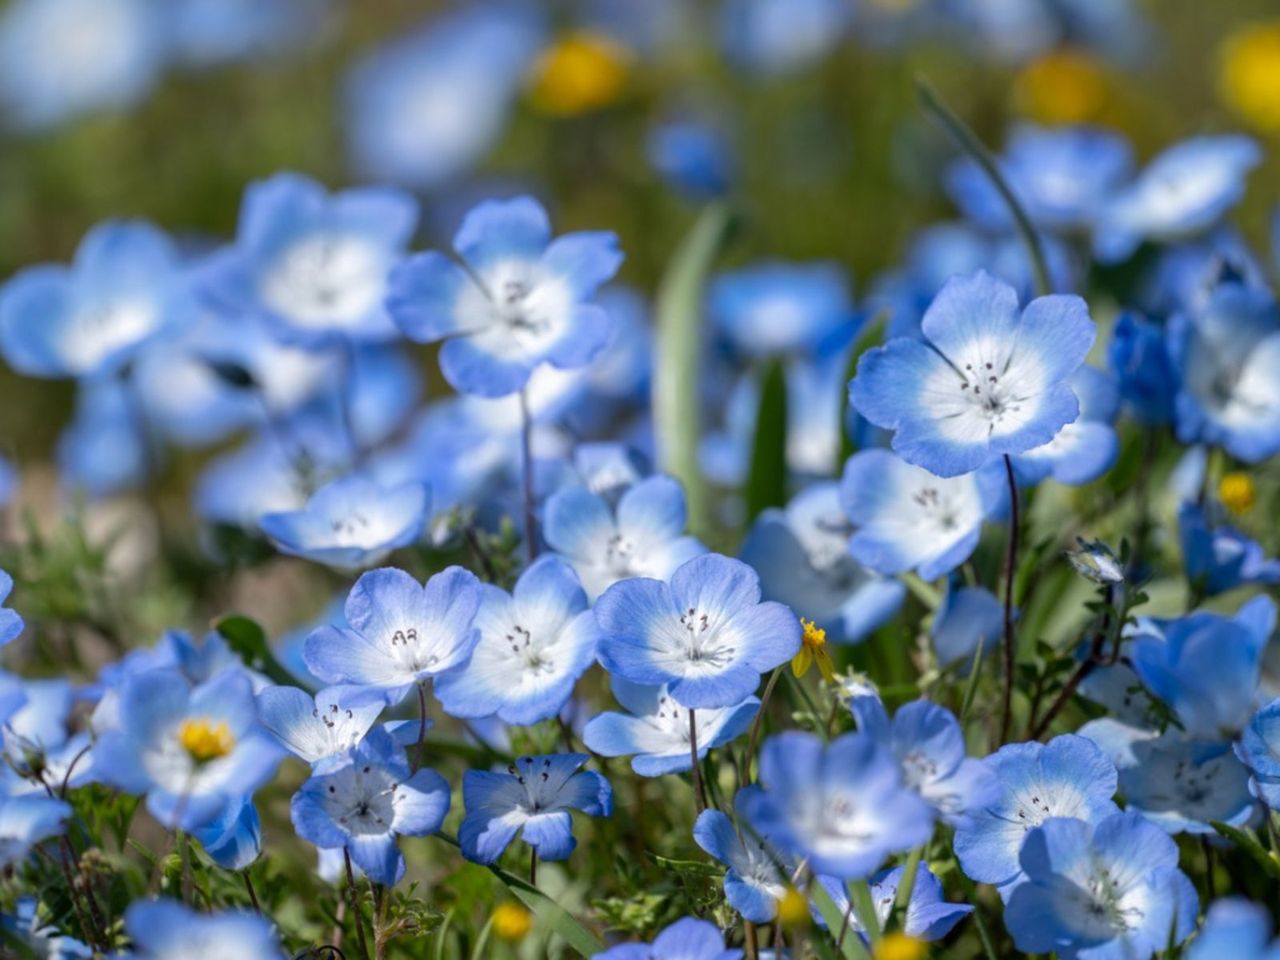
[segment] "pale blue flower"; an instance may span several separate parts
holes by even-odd
[[[814,352],[824,340],[855,324],[855,315],[847,276],[837,264],[826,262],[804,263],[766,262],[719,275],[710,282],[707,298],[709,314],[721,333],[739,354],[751,358],[783,354],[806,354]]]
[[[136,900],[126,911],[124,921],[125,931],[131,939],[136,960],[221,960],[232,957],[256,960],[276,960],[284,955],[273,925],[262,915],[245,911],[228,911],[210,914],[198,912],[175,900]]]
[[[941,883],[924,862],[918,865],[912,890],[903,919],[902,931],[908,935],[926,941],[938,940],[948,935],[957,923],[975,910],[972,905],[946,902]],[[869,880],[871,898],[879,928],[884,931],[895,906],[898,888],[903,878],[904,868],[899,866],[878,873]],[[817,880],[826,891],[842,915],[849,910],[848,892],[844,884],[832,877],[818,876]],[[856,914],[849,912],[849,930],[866,939],[866,933]]]
[[[1188,582],[1211,596],[1247,583],[1271,584],[1280,582],[1280,559],[1267,557],[1262,545],[1234,527],[1220,521],[1222,510],[1217,505],[1186,502],[1179,508],[1178,521],[1184,568]]]
[[[1080,411],[1079,418],[1063,427],[1050,442],[1012,457],[1016,477],[1024,484],[1033,484],[1049,478],[1065,485],[1078,486],[1093,482],[1106,473],[1114,463],[1119,451],[1119,441],[1112,423],[1117,413],[1120,397],[1117,383],[1110,375],[1094,367],[1083,365],[1067,381],[1078,397]]]
[[[709,922],[692,917],[685,917],[671,924],[658,934],[651,944],[625,944],[616,946],[594,955],[593,960],[689,960],[742,960],[743,950],[726,948],[723,934],[718,928]]]
[[[723,885],[727,903],[748,921],[759,924],[772,922],[777,915],[778,903],[786,894],[789,884],[788,870],[792,868],[787,857],[765,839],[739,829],[729,817],[718,810],[708,809],[701,813],[694,824],[693,837],[698,846],[727,867]],[[751,795],[740,790],[735,797],[735,817],[744,818],[744,803]]]
[[[313,696],[296,687],[270,686],[257,693],[256,700],[260,723],[283,747],[295,756],[313,766],[331,758],[344,754],[358,745],[376,722],[384,707],[383,702],[359,698],[363,688],[350,686],[333,686],[322,689]]]
[[[1220,960],[1227,957],[1233,960],[1280,960],[1280,943],[1270,942],[1272,927],[1270,914],[1264,906],[1236,897],[1216,901],[1209,906],[1203,928],[1184,954],[1187,960]]]
[[[1255,803],[1249,789],[1249,772],[1233,753],[1231,744],[1223,742],[1199,742],[1187,740],[1171,731],[1162,737],[1137,740],[1131,746],[1133,762],[1119,769],[1119,786],[1129,810],[1135,810],[1170,834],[1183,833],[1214,836],[1213,821],[1242,827],[1255,812]]]

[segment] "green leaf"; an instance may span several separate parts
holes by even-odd
[[[728,207],[721,202],[708,205],[675,250],[658,287],[655,310],[655,359],[652,400],[659,467],[684,484],[691,532],[705,536],[707,526],[707,492],[698,467],[698,444],[701,431],[698,412],[701,408],[699,393],[703,295],[706,278],[727,234],[731,218]]]
[[[903,871],[900,877],[893,907],[891,911],[888,923],[888,929],[904,929],[905,925],[910,898],[913,892],[916,878],[924,850],[923,846],[914,849],[910,852]]]
[[[881,939],[881,931],[869,885],[867,881],[863,880],[850,883],[849,888],[854,913],[873,946]]]
[[[303,686],[295,676],[277,660],[270,646],[266,633],[256,621],[242,615],[232,614],[218,619],[212,627],[227,641],[229,646],[249,668],[265,675],[275,683],[287,686]]]
[[[1272,879],[1280,879],[1280,860],[1266,850],[1251,832],[1219,821],[1210,821],[1211,825],[1220,836],[1234,843],[1263,869]]]
[[[984,640],[980,637],[972,662],[967,685],[964,694],[960,714],[960,722],[962,726],[967,719],[977,690],[983,664]]]
[[[844,916],[827,891],[821,884],[816,881],[809,886],[810,896],[827,926],[827,932],[834,943],[842,927],[846,925]],[[860,937],[851,929],[846,932],[839,954],[847,960],[870,960]]]
[[[785,371],[781,361],[775,360],[767,368],[762,380],[753,447],[746,491],[747,521],[754,520],[765,508],[785,506],[787,495],[787,422],[788,410]]]

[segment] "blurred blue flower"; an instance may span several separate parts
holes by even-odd
[[[449,809],[451,796],[449,784],[436,771],[425,768],[412,773],[403,749],[383,730],[375,727],[361,743],[344,756],[333,758],[317,769],[291,800],[291,819],[298,835],[322,849],[345,848],[353,862],[375,883],[396,885],[405,873],[405,860],[396,843],[399,836],[425,836],[439,830]]]
[[[100,223],[84,235],[71,265],[43,264],[22,269],[0,289],[0,347],[10,365],[23,374],[42,377],[81,377],[114,372],[124,367],[143,344],[166,332],[180,327],[195,315],[186,273],[170,240],[163,232],[143,221],[112,221]]]
[[[833,482],[818,483],[793,497],[784,510],[771,508],[761,512],[741,548],[740,559],[754,567],[760,577],[763,598],[780,602],[817,623],[831,642],[857,642],[889,620],[900,609],[906,591],[901,581],[876,574],[849,555],[849,542],[853,530],[840,502],[840,484]]]
[[[923,861],[918,867],[903,921],[902,929],[908,936],[927,941],[935,941],[947,936],[957,923],[973,911],[974,907],[967,904],[950,903],[945,900],[942,884]],[[896,901],[898,888],[903,879],[904,867],[898,866],[878,873],[869,880],[871,897],[879,927],[882,931],[886,929]],[[844,884],[832,877],[818,876],[818,880],[842,914],[850,910],[848,894]],[[849,930],[866,939],[867,935],[856,915],[849,911]]]
[[[1023,124],[1014,128],[998,161],[1005,181],[1034,225],[1039,229],[1071,234],[1089,231],[1106,201],[1130,174],[1133,154],[1125,138],[1105,130],[1086,127],[1044,128]],[[1008,207],[984,171],[967,156],[954,162],[946,174],[946,185],[953,199],[968,218],[986,230],[1010,233],[1015,227]]]
[[[203,68],[280,52],[313,36],[333,12],[331,0],[168,0],[166,13],[170,20],[172,56],[188,67]]]
[[[193,830],[192,834],[200,843],[211,860],[223,869],[236,871],[245,869],[257,859],[261,851],[262,840],[260,819],[251,799],[247,798],[229,800],[220,815],[208,823]]]
[[[1211,504],[1203,505],[1188,501],[1179,508],[1178,519],[1184,566],[1187,580],[1210,596],[1229,590],[1246,583],[1280,583],[1280,559],[1266,557],[1264,549],[1260,544],[1232,526],[1219,522],[1220,509]]]
[[[23,618],[13,609],[1,606],[0,607],[0,646],[11,642],[21,634],[25,626]],[[6,571],[0,570],[0,606],[4,603],[8,598],[13,586],[13,579]]]
[[[56,451],[61,483],[69,492],[92,500],[108,497],[141,486],[156,466],[160,451],[150,447],[141,418],[145,415],[133,398],[131,386],[115,378],[98,378],[77,384],[76,407],[73,417],[58,437]]]
[[[941,476],[952,477],[973,471],[1000,455],[1022,453],[1047,443],[1079,414],[1078,402],[1066,379],[1081,365],[1093,342],[1095,329],[1083,299],[1058,294],[1034,299],[1020,314],[1015,290],[982,271],[970,278],[954,278],[941,290],[921,322],[926,341],[900,338],[862,354],[849,396],[858,412],[877,425],[894,431],[892,446],[905,460]]]
[[[252,314],[268,321],[282,338],[305,346],[322,346],[346,338],[354,340],[386,340],[397,333],[384,306],[388,271],[403,258],[418,220],[418,204],[411,195],[386,187],[361,187],[330,194],[317,182],[297,173],[282,173],[250,184],[243,196],[236,241],[204,262],[199,280],[202,293],[218,310],[231,315]]]
[[[371,179],[430,189],[466,171],[494,145],[504,131],[511,107],[526,72],[542,42],[544,27],[540,10],[536,5],[511,2],[476,2],[434,20],[362,58],[346,77],[344,109],[349,153],[356,168]]]
[[[1118,378],[1120,394],[1131,414],[1142,423],[1151,426],[1174,422],[1175,398],[1179,388],[1178,375],[1171,360],[1163,328],[1134,311],[1124,311],[1116,319],[1107,353],[1109,366]]]
[[[32,793],[14,796],[0,796],[0,868],[8,869],[22,863],[34,847],[46,839],[62,834],[65,828],[63,822],[72,816],[73,811],[67,803],[43,793]]]
[[[950,580],[942,602],[935,612],[930,631],[935,653],[942,667],[954,663],[969,664],[980,644],[985,655],[989,654],[999,646],[1003,628],[1003,603],[990,591],[981,587],[959,587]]]
[[[708,808],[699,815],[693,827],[693,837],[698,846],[728,868],[723,883],[726,902],[747,920],[757,924],[773,922],[778,912],[778,903],[785,895],[789,886],[789,878],[784,871],[792,868],[786,855],[763,838],[739,830],[728,816],[718,810]],[[735,797],[736,817],[745,818],[744,803],[751,795],[745,791],[739,791]]]
[[[1237,960],[1280,960],[1280,943],[1269,943],[1272,930],[1270,914],[1265,907],[1237,897],[1220,899],[1209,906],[1203,928],[1184,954],[1187,960],[1216,960],[1227,957]]]
[[[155,84],[166,57],[166,38],[161,8],[147,0],[16,0],[0,11],[0,110],[7,125],[29,131],[40,131],[91,112],[124,108],[141,100]]]
[[[1018,855],[1029,832],[1052,818],[1076,818],[1093,824],[1119,811],[1112,800],[1117,788],[1117,771],[1112,763],[1091,741],[1075,735],[1062,735],[1044,744],[1032,742],[1007,744],[982,761],[996,777],[1001,789],[1000,797],[958,827],[954,839],[955,853],[965,874],[975,881],[996,885],[1006,902],[1015,888],[1026,880]]]
[[[604,497],[578,485],[566,486],[552,495],[544,506],[543,536],[551,548],[572,563],[589,597],[595,599],[612,585],[629,578],[642,577],[666,580],[686,561],[707,551],[699,540],[685,535],[686,507],[682,486],[670,477],[660,475],[642,479],[624,492],[613,507]]]
[[[587,366],[608,344],[613,332],[607,312],[592,302],[598,288],[612,278],[623,260],[614,233],[603,231],[570,233],[553,239],[545,210],[530,196],[506,201],[487,201],[470,211],[452,243],[464,265],[437,251],[416,254],[391,272],[387,308],[407,337],[420,342],[445,341],[440,353],[441,369],[449,383],[462,392],[497,397],[523,389],[533,369],[545,361],[563,370]]]
[[[767,75],[785,74],[809,67],[832,52],[845,36],[851,21],[852,7],[843,0],[723,0],[720,12],[721,43],[727,58],[740,67]]]
[[[766,262],[722,274],[711,281],[707,296],[708,312],[721,333],[743,357],[754,358],[782,354],[811,354],[830,338],[840,333],[851,331],[856,321],[848,280],[841,268],[833,263],[806,263]]]
[[[592,960],[652,960],[659,957],[669,960],[742,960],[743,950],[726,948],[724,936],[716,926],[709,922],[692,917],[685,917],[667,926],[650,944],[622,944],[596,954]]]
[[[943,478],[910,464],[886,450],[872,449],[855,453],[846,464],[841,485],[841,500],[855,530],[848,547],[855,560],[883,574],[900,574],[914,569],[927,581],[946,574],[967,559],[977,546],[983,522],[1001,509],[1005,501],[1003,470],[996,464],[963,476]]]
[[[1066,425],[1048,443],[1012,457],[1016,477],[1023,484],[1034,484],[1050,478],[1064,485],[1078,486],[1093,482],[1107,472],[1114,463],[1119,451],[1119,441],[1112,423],[1119,408],[1119,387],[1111,375],[1089,365],[1082,365],[1068,379],[1068,384],[1077,396],[1080,411],[1078,419]]]
[[[1215,836],[1214,821],[1242,827],[1254,814],[1255,803],[1249,789],[1249,772],[1233,753],[1231,743],[1189,741],[1171,732],[1164,736],[1135,742],[1132,747],[1133,762],[1119,769],[1119,786],[1128,810],[1135,810],[1170,834],[1185,832],[1194,835]]]
[[[731,146],[724,135],[709,122],[690,118],[680,118],[657,124],[648,132],[647,153],[651,166],[675,191],[698,200],[721,196],[729,190],[735,175],[735,162]]]
[[[259,519],[259,526],[281,552],[315,561],[340,569],[353,570],[374,565],[396,549],[412,544],[420,538],[429,516],[429,491],[419,483],[387,487],[364,475],[354,474],[330,482],[311,495],[304,507],[289,511],[264,514]]]
[[[262,915],[245,911],[228,911],[210,914],[198,912],[176,901],[139,899],[131,904],[125,914],[124,927],[132,943],[136,960],[192,960],[196,957],[276,958],[282,953],[275,927]]]
[[[1244,195],[1247,174],[1261,162],[1261,150],[1251,138],[1231,135],[1195,137],[1173,145],[1151,161],[1134,181],[1118,192],[1102,213],[1094,237],[1094,255],[1105,264],[1127,259],[1143,240],[1166,242],[1183,239],[1211,229]]]
[[[22,896],[17,900],[12,913],[0,917],[0,924],[42,960],[93,960],[95,951],[83,942],[62,934],[56,925],[51,923],[46,911],[41,909],[39,901],[33,896]]]
[[[482,598],[479,579],[462,567],[452,566],[430,577],[423,586],[406,572],[388,567],[364,573],[350,590],[345,607],[346,627],[322,626],[306,638],[304,658],[312,673],[326,682],[363,686],[393,705],[401,701],[415,686],[468,662],[480,636],[473,623]]]
[[[686,708],[720,708],[736,706],[755,691],[762,674],[790,660],[800,648],[801,626],[793,613],[779,602],[762,602],[758,575],[744,563],[715,553],[688,560],[673,573],[669,582],[638,577],[614,583],[595,603],[595,612],[603,633],[598,656],[607,671],[633,683],[651,685],[668,684],[671,697]]]
[[[597,772],[580,770],[590,758],[584,754],[561,754],[545,756],[521,756],[504,773],[471,770],[464,773],[463,792],[466,813],[457,835],[465,858],[484,865],[495,862],[519,832],[541,860],[566,860],[575,846],[570,811],[575,809],[590,816],[610,816],[612,812],[612,792],[608,781]]]
[[[258,692],[256,699],[260,724],[291,754],[314,766],[355,748],[363,740],[382,712],[384,704],[377,700],[363,700],[357,695],[363,688],[348,686],[333,686],[322,689],[313,696],[296,687],[270,686]]]
[[[1251,773],[1250,791],[1269,808],[1280,808],[1280,698],[1266,704],[1253,715],[1234,748],[1236,755]]]
[[[467,664],[436,679],[435,693],[446,712],[455,717],[476,718],[495,715],[508,724],[529,725],[557,715],[571,696],[577,680],[595,660],[600,631],[584,591],[572,567],[559,557],[549,555],[539,558],[520,575],[511,594],[491,584],[481,584],[481,600],[474,624],[480,635]]]
[[[631,767],[640,776],[651,777],[691,770],[690,722],[687,714],[670,694],[668,685],[642,686],[613,675],[610,679],[614,697],[629,713],[603,712],[588,721],[582,734],[584,744],[595,753],[607,757],[632,756]],[[742,702],[730,707],[696,710],[695,717],[699,757],[705,757],[710,750],[730,742],[745,733],[760,706],[760,699],[749,695]]]
[[[1218,286],[1202,308],[1173,315],[1167,328],[1170,359],[1182,383],[1176,398],[1177,434],[1182,443],[1205,443],[1221,446],[1234,457],[1254,464],[1280,451],[1280,310],[1270,292],[1227,282]]]
[[[1094,822],[1054,817],[1028,833],[1019,861],[1028,881],[1014,891],[1006,906],[1005,922],[1017,948],[1028,953],[1052,952],[1067,960],[1110,957],[1146,960],[1172,943],[1182,943],[1194,928],[1200,902],[1190,881],[1178,868],[1178,848],[1172,839],[1138,813],[1124,811]]]

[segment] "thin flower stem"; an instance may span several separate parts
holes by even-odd
[[[1004,667],[1004,683],[1001,726],[999,743],[1004,744],[1008,738],[1012,716],[1012,699],[1015,676],[1016,654],[1016,641],[1014,629],[1013,606],[1014,583],[1016,578],[1020,519],[1019,494],[1010,457],[1005,454],[1004,459],[1011,506],[1011,515],[1005,567],[1003,627]]]
[[[757,928],[753,922],[744,920],[744,942],[747,960],[758,960],[758,953],[759,953]]]
[[[344,846],[343,850],[345,870],[347,879],[347,895],[353,915],[352,919],[356,929],[359,948],[362,960],[370,960],[366,935],[364,928],[362,911],[359,905],[357,888],[349,849]]]
[[[1103,660],[1104,651],[1110,628],[1114,588],[1109,584],[1106,590],[1107,610],[1092,640],[1088,656],[1079,665],[1064,685],[1060,693],[1042,717],[1036,722],[1029,732],[1029,739],[1033,741],[1039,740],[1048,730],[1052,722],[1071,700],[1079,686]]]
[[[784,665],[774,669],[768,680],[758,708],[750,729],[745,757],[743,783],[748,786],[751,782],[751,766],[755,753],[764,716]]]
[[[426,732],[427,728],[427,707],[424,682],[418,682],[417,690],[420,712],[420,719],[417,745],[414,766],[415,774],[423,765]]]
[[[706,810],[708,805],[700,767],[696,725],[696,711],[690,707],[688,711],[689,719],[689,735],[691,759],[691,768],[695,792],[696,811],[699,815]]]
[[[261,915],[263,911],[262,910],[255,886],[252,880],[249,869],[247,868],[241,871],[245,887],[253,908],[255,912]]]
[[[538,859],[537,848],[530,846],[529,877],[529,884],[536,887],[537,883],[537,871]]]
[[[853,910],[853,904],[851,899],[849,904],[844,912],[839,930],[835,943],[837,952],[841,951],[843,947],[843,943],[848,931]]]
[[[523,511],[527,561],[531,564],[538,554],[537,539],[538,535],[534,504],[534,489],[533,466],[531,448],[532,421],[526,388],[520,391],[519,398],[521,417],[521,462]]]

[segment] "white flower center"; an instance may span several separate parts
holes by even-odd
[[[379,835],[389,833],[394,817],[394,796],[399,784],[385,768],[368,765],[353,765],[333,773],[326,787],[323,803],[325,810],[334,821],[352,835]]]
[[[284,250],[263,280],[262,298],[269,307],[293,321],[306,326],[318,328],[345,324],[362,318],[379,303],[383,294],[387,263],[386,258],[367,241],[353,236],[329,231],[304,238]]]

